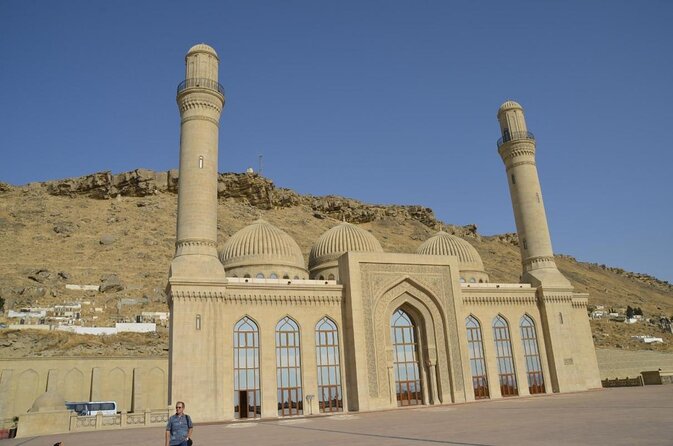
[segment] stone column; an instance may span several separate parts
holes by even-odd
[[[431,404],[440,404],[438,395],[437,374],[436,367],[436,363],[432,361],[428,361],[427,366],[429,371],[430,376]]]

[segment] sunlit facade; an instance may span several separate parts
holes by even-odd
[[[176,252],[170,267],[168,290],[171,311],[169,399],[185,401],[195,422],[339,414],[411,406],[439,405],[558,392],[580,391],[601,386],[586,310],[587,295],[577,293],[555,265],[535,159],[535,138],[527,129],[522,106],[507,100],[497,112],[501,135],[496,145],[505,167],[520,245],[522,273],[520,283],[492,283],[477,250],[468,241],[441,231],[420,244],[415,253],[386,253],[377,238],[364,227],[338,221],[312,244],[307,260],[295,240],[280,228],[259,219],[229,237],[218,247],[217,201],[218,137],[220,116],[225,103],[224,91],[218,81],[219,56],[209,45],[199,44],[189,50],[186,60],[186,79],[178,86],[177,99],[181,117],[181,133]]]

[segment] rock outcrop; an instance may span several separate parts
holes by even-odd
[[[49,194],[59,196],[85,196],[97,199],[109,199],[120,195],[138,197],[150,195],[160,192],[169,191],[169,172],[156,172],[146,169],[137,169],[132,171],[113,175],[110,171],[95,173],[87,176],[50,181],[43,184]]]
[[[321,196],[300,195],[290,189],[276,188],[272,181],[255,173],[221,173],[218,177],[218,198],[223,199],[232,199],[265,210],[298,206],[306,206],[312,209],[316,218],[330,217],[358,224],[379,220],[387,217],[416,220],[433,229],[440,229],[440,224],[436,219],[431,208],[413,205],[371,205],[355,200],[338,196]],[[120,196],[142,197],[163,192],[177,193],[179,172],[175,169],[164,172],[156,172],[145,169],[137,169],[133,171],[117,174],[101,172],[81,177],[50,181],[43,184],[49,194],[57,196],[84,196],[96,199],[108,199]],[[472,230],[465,230],[466,234],[476,234],[476,227]],[[57,232],[64,228],[59,227]]]

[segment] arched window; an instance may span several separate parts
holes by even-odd
[[[535,326],[532,319],[528,315],[524,315],[520,320],[521,338],[523,343],[525,363],[526,361],[528,384],[530,394],[534,394],[545,393],[544,381],[538,347]]]
[[[283,279],[288,279],[290,278],[288,274],[286,272],[283,276]]]
[[[334,274],[329,274],[328,279],[329,280],[335,280],[335,278]]]
[[[248,275],[247,272],[244,276],[244,278],[250,278],[251,277],[249,273]]]
[[[277,274],[272,272],[269,277],[271,279],[278,279],[278,276],[276,275]]]
[[[318,322],[315,329],[318,381],[318,395],[320,412],[336,412],[343,411],[342,391],[340,371],[339,341],[337,328],[335,323],[326,316]]]
[[[293,280],[299,280],[299,276],[297,276],[295,275]]]
[[[277,377],[278,415],[282,416],[303,415],[303,398],[301,378],[301,367],[300,334],[298,326],[295,321],[288,317],[284,317],[276,326],[276,343]]]
[[[462,277],[460,277],[460,283],[465,283],[466,282],[464,278]]]
[[[249,317],[244,317],[234,326],[234,410],[236,418],[255,418],[261,416],[261,408],[259,356],[259,333],[257,325]]]
[[[482,399],[489,398],[489,391],[484,352],[481,328],[477,319],[470,315],[466,320],[466,326],[468,343],[468,347],[473,384],[475,399]]]
[[[499,378],[501,393],[503,397],[518,395],[518,389],[513,360],[512,348],[511,343],[508,325],[506,321],[502,316],[498,315],[494,320],[493,325],[493,331],[496,350],[496,358],[498,366]]]
[[[257,273],[256,278],[259,279],[263,279],[265,278],[264,274],[260,272],[261,273]]]
[[[469,279],[469,283],[476,283],[476,281],[474,277],[473,277]]]
[[[393,344],[394,356],[394,367],[396,386],[397,402],[399,406],[415,405],[422,404],[422,391],[419,371],[418,350],[416,340],[415,325],[410,316],[401,309],[399,309],[393,313],[391,320],[391,339]]]

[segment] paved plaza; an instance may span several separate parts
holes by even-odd
[[[226,445],[351,445],[466,445],[470,446],[525,445],[673,445],[673,386],[649,386],[645,387],[608,389],[572,394],[560,394],[434,407],[413,408],[381,412],[359,413],[278,420],[202,425],[196,424],[193,436],[195,446]],[[57,441],[63,441],[63,446],[154,445],[164,446],[164,433],[162,428],[145,428],[68,434],[1,441],[1,446],[51,446]]]

